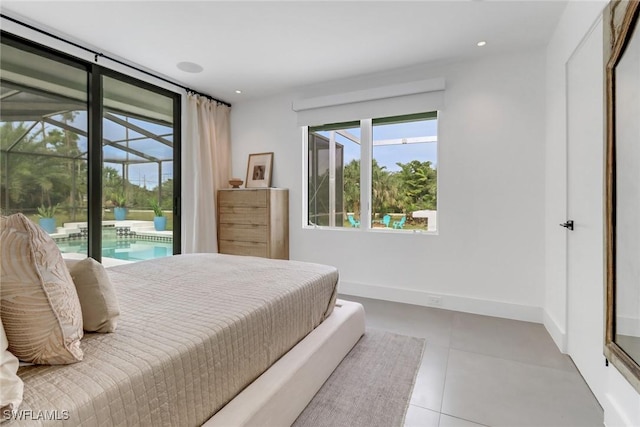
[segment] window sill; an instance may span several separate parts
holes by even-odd
[[[319,226],[314,226],[304,225],[302,230],[318,230],[327,231],[350,232],[360,232],[380,234],[409,235],[418,235],[435,236],[439,235],[439,231],[411,230],[387,228],[374,228],[366,230],[354,227],[341,227]]]

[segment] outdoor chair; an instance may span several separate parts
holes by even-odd
[[[352,227],[356,228],[360,226],[360,221],[357,220],[353,217],[354,216],[349,214],[348,217],[348,219]]]
[[[391,220],[391,216],[387,214],[387,215],[384,216],[382,222],[386,228],[389,228],[390,220]]]
[[[398,221],[394,221],[393,224],[393,228],[396,229],[403,229],[404,225],[406,221],[406,216],[404,216]]]

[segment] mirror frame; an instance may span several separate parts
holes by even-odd
[[[609,34],[605,31],[605,42],[608,35],[610,44],[605,43],[605,49],[610,49],[610,56],[604,55],[609,58],[606,64],[606,184],[605,197],[606,285],[606,315],[604,353],[608,361],[612,363],[637,391],[640,392],[640,364],[626,353],[615,341],[616,313],[616,168],[616,124],[615,115],[616,111],[615,88],[615,69],[631,39],[634,30],[639,20],[640,9],[638,1],[630,1],[612,0],[605,12],[605,22],[610,23]],[[640,33],[635,36],[640,37]]]

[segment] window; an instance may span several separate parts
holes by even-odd
[[[79,253],[99,260],[104,257],[136,261],[179,253],[179,217],[176,202],[179,196],[180,95],[49,49],[26,43],[3,33],[0,67],[0,207],[2,214],[23,213],[50,234],[62,252]]]
[[[307,132],[308,206],[306,222],[308,226],[319,226],[401,231],[437,231],[437,112],[423,113],[309,127]]]
[[[360,122],[352,122],[325,126],[309,128],[308,161],[309,178],[308,187],[308,221],[310,225],[341,227],[350,222],[356,224],[355,217],[360,217],[360,178],[359,174],[360,152]]]

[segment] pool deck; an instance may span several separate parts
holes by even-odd
[[[102,263],[104,267],[111,267],[121,265],[130,264],[136,261],[123,260],[115,258],[107,257],[102,257]],[[88,255],[79,253],[69,252],[63,252],[62,255],[63,259],[82,260],[86,259]]]
[[[127,220],[118,221],[111,220],[102,222],[103,227],[128,227],[132,233],[133,232],[140,236],[159,237],[172,237],[174,232],[170,230],[162,231],[156,231],[154,225],[153,221]],[[57,233],[51,233],[50,236],[55,239],[60,238],[65,238],[82,232],[82,229],[86,229],[88,226],[88,222],[73,222],[69,223],[64,223],[62,227],[57,227]]]

